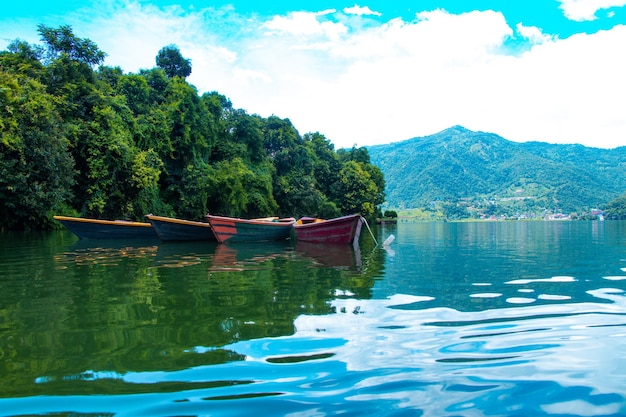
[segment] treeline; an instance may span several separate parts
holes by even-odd
[[[311,215],[328,218],[355,212],[372,217],[380,214],[379,205],[383,203],[385,182],[381,170],[372,165],[366,148],[338,149],[321,133],[308,133],[301,136],[289,120],[273,116],[264,118],[233,107],[229,99],[216,92],[201,94],[184,79],[192,72],[191,64],[173,44],[158,51],[155,68],[125,74],[119,67],[101,66],[106,56],[92,41],[75,36],[70,26],[51,28],[40,24],[38,31],[42,44],[35,45],[19,40],[14,40],[0,56],[0,229],[43,229],[52,227],[51,215],[60,214],[112,219],[142,220],[147,213],[190,219],[201,219],[207,213],[243,217]]]

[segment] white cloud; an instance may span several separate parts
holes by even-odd
[[[290,119],[301,133],[320,131],[338,147],[392,142],[434,133],[459,123],[470,129],[497,133],[508,139],[518,141],[535,140],[556,143],[582,143],[589,146],[613,147],[626,145],[626,121],[623,116],[622,97],[626,96],[626,65],[617,53],[626,42],[626,26],[617,26],[610,30],[558,39],[544,35],[539,28],[518,25],[511,29],[502,14],[491,11],[478,11],[456,15],[440,10],[419,13],[412,22],[396,18],[379,23],[362,24],[359,20],[368,18],[335,11],[291,13],[266,19],[240,16],[232,9],[185,10],[178,8],[161,9],[129,1],[109,4],[87,16],[83,14],[68,15],[64,23],[71,24],[78,36],[89,38],[108,54],[107,65],[120,66],[127,72],[154,67],[158,49],[170,44],[178,45],[183,55],[192,60],[193,71],[188,80],[202,92],[217,91],[231,99],[235,107],[266,117],[273,114]],[[518,35],[527,41],[526,53],[516,56],[505,53],[504,42]]]
[[[352,15],[356,15],[360,16],[367,15],[381,16],[381,14],[382,13],[373,11],[368,7],[367,6],[363,7],[356,5],[352,7],[347,7],[343,9],[344,13]]]
[[[286,35],[303,36],[320,35],[332,39],[336,39],[346,32],[344,24],[327,21],[320,22],[317,16],[323,16],[329,13],[293,12],[286,16],[274,16],[273,19],[263,25],[265,28],[269,29],[271,34],[279,35],[288,34]]]
[[[606,9],[613,7],[620,7],[626,5],[626,0],[558,0],[561,4],[560,8],[563,10],[566,17],[571,20],[578,21],[588,21],[597,19],[596,14],[599,10]]]
[[[256,82],[270,83],[272,81],[271,77],[264,73],[256,71],[239,68],[235,68],[233,71],[233,76],[236,81],[244,84],[249,85]]]
[[[524,38],[528,40],[534,44],[540,44],[554,39],[554,36],[549,35],[545,35],[540,28],[532,26],[525,26],[519,22],[516,26],[517,32]]]

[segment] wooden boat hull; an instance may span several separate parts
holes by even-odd
[[[290,237],[295,219],[285,219],[273,221],[256,219],[251,220],[218,216],[206,215],[211,226],[217,241],[221,243],[228,242],[258,242],[284,240]]]
[[[294,226],[295,234],[298,241],[320,243],[345,244],[350,244],[359,239],[363,220],[359,214],[356,214],[327,220],[323,220],[307,218],[300,219]]]
[[[103,220],[61,216],[53,216],[53,218],[61,223],[69,230],[81,239],[154,239],[158,238],[157,234],[150,223],[136,222],[116,220]]]
[[[155,230],[159,238],[164,241],[216,241],[215,236],[209,223],[172,218],[152,215],[145,215],[150,222]]]

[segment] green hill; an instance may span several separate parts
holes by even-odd
[[[427,208],[440,205],[461,203],[469,212],[488,213],[504,209],[537,213],[543,211],[555,211],[584,213],[592,208],[600,206],[626,192],[626,146],[609,150],[575,145],[557,145],[537,142],[519,143],[509,141],[495,134],[471,131],[460,126],[455,126],[436,134],[395,143],[368,147],[372,163],[380,167],[386,179],[386,205],[393,208]]]

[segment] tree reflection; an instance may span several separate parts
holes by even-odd
[[[338,294],[352,294],[360,298],[370,297],[374,281],[380,277],[384,258],[380,251],[373,251],[373,243],[365,242],[364,248],[301,248],[290,242],[267,245],[221,245],[214,242],[196,242],[146,243],[81,241],[60,246],[55,240],[54,249],[44,263],[38,262],[1,281],[3,293],[0,297],[0,384],[5,388],[2,395],[9,396],[57,393],[69,387],[59,383],[90,372],[119,375],[131,372],[175,370],[242,360],[243,356],[222,347],[243,340],[294,334],[294,319],[303,314],[327,314]],[[130,387],[107,378],[89,383],[89,390],[108,392],[126,392]],[[85,392],[86,386],[76,383],[74,392]],[[21,258],[29,259],[31,249],[25,248]],[[40,242],[36,246],[47,245],[51,242]]]

